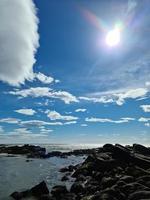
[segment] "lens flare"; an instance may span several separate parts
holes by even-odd
[[[116,46],[120,43],[120,36],[121,38],[120,33],[120,29],[116,27],[115,28],[107,33],[106,38],[105,40],[107,45],[111,47]]]

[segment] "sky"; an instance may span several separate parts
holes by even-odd
[[[0,48],[0,143],[45,143],[90,144],[119,143],[124,144],[141,143],[146,145],[150,145],[150,53],[150,11],[150,0],[92,0],[50,0],[14,0],[11,2],[8,0],[0,0]]]

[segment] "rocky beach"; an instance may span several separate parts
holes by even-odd
[[[71,165],[64,167],[59,170],[62,174],[62,184],[56,185],[49,190],[45,181],[45,180],[34,186],[24,191],[15,191],[10,195],[12,198],[17,200],[22,199],[29,199],[33,198],[39,200],[142,200],[146,200],[150,199],[150,148],[143,146],[139,144],[133,144],[133,146],[123,146],[118,144],[114,145],[110,144],[105,144],[103,147],[90,149],[85,149],[75,150],[68,152],[53,151],[47,154],[45,149],[39,146],[25,145],[21,147],[13,146],[12,147],[2,146],[0,148],[0,153],[17,154],[23,154],[27,156],[26,161],[28,162],[30,158],[47,159],[51,157],[69,158],[71,155],[78,156],[85,155],[85,159],[79,164]],[[73,179],[73,181],[70,185],[70,188],[66,187],[66,183],[69,179]]]

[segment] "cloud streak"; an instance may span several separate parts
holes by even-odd
[[[33,79],[33,66],[35,62],[35,54],[39,45],[38,24],[38,20],[35,5],[32,0],[13,0],[13,2],[8,0],[1,0],[0,3],[0,45],[0,80],[7,83],[11,85],[17,86],[24,83],[26,79],[27,80]]]
[[[116,124],[127,123],[131,121],[132,121],[136,120],[134,118],[130,118],[128,117],[122,118],[118,120],[114,120],[106,118],[100,118],[92,117],[90,118],[86,118],[85,121],[88,122],[92,122],[107,123],[115,123]]]
[[[17,112],[17,113],[31,116],[35,114],[37,112],[35,110],[31,109],[19,109],[14,111]]]

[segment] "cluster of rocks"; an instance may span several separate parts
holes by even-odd
[[[0,146],[0,153],[5,153],[15,155],[27,155],[29,157],[39,157],[39,158],[45,155],[46,153],[46,149],[42,147],[38,146],[25,144],[26,145],[20,146],[16,146],[18,145],[13,146],[9,146],[3,145]]]
[[[90,153],[83,163],[79,164],[75,166],[69,166],[60,170],[67,178],[74,177],[74,182],[69,190],[65,186],[61,185],[54,186],[49,194],[49,192],[45,183],[43,182],[31,189],[22,193],[18,193],[16,192],[11,195],[14,199],[18,200],[21,199],[27,195],[31,195],[35,196],[39,200],[142,200],[146,200],[150,199],[150,148],[148,148],[138,144],[134,144],[133,146],[127,146],[125,147],[118,144],[114,145],[110,144],[106,144],[101,148],[96,149]]]
[[[7,153],[9,156],[9,154],[14,155],[26,155],[28,159],[29,158],[46,158],[55,157],[65,158],[72,155],[78,156],[85,155],[92,153],[96,150],[94,149],[83,149],[75,150],[68,152],[54,151],[47,153],[45,148],[38,146],[34,145],[30,145],[26,144],[27,145],[19,146],[12,146],[0,145],[0,154],[3,153]]]

